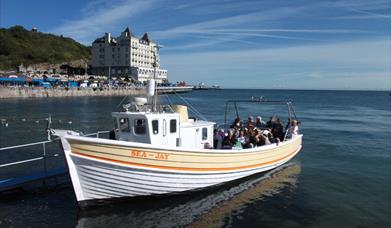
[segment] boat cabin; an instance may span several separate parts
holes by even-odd
[[[213,130],[214,122],[203,121],[188,117],[187,107],[180,105],[174,105],[169,108],[162,108],[162,111],[156,112],[151,112],[148,108],[137,106],[134,110],[126,109],[122,112],[113,112],[112,115],[116,132],[115,133],[116,140],[127,141],[150,144],[157,146],[163,146],[178,147],[200,149],[204,148],[205,144],[213,145]]]

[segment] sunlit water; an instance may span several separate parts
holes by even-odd
[[[391,227],[391,96],[386,92],[241,90],[217,90],[215,91],[196,91],[182,95],[209,120],[222,124],[224,120],[225,100],[248,98],[252,96],[261,96],[278,99],[289,98],[293,100],[296,113],[302,123],[301,130],[304,135],[303,146],[300,154],[284,167],[265,174],[260,174],[225,185],[203,191],[170,197],[136,200],[128,199],[121,202],[103,204],[82,210],[78,208],[70,185],[53,190],[21,194],[10,197],[1,196],[0,207],[0,226],[29,227],[102,227],[170,227],[174,226],[213,227],[229,226],[238,227],[313,227]],[[77,129],[87,133],[111,128],[111,113],[123,97],[86,98],[55,98],[0,100],[0,119],[7,119],[8,126],[0,125],[0,147],[45,140],[45,118],[51,112],[54,128],[68,128]],[[280,113],[278,107],[267,107],[251,104],[241,106],[242,118],[260,115],[265,119],[275,113]],[[0,169],[1,179],[31,172],[42,168],[42,163],[36,163],[15,168]],[[0,163],[10,162],[21,157],[33,157],[40,154],[39,148],[0,154]],[[47,165],[51,167],[64,166],[63,158],[55,158]],[[58,153],[58,144],[50,146],[49,153]],[[179,101],[173,94],[168,99],[174,102]],[[231,108],[229,120],[236,114]],[[287,116],[281,115],[285,121]]]

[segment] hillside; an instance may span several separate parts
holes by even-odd
[[[90,48],[83,45],[70,38],[39,32],[35,32],[27,30],[21,26],[14,26],[7,29],[1,28],[0,31],[0,69],[5,70],[14,69],[22,63],[26,66],[26,65],[38,63],[49,63],[53,64],[72,61],[72,60],[85,59],[90,59]]]

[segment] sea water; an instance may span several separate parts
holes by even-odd
[[[288,90],[226,90],[195,91],[181,95],[208,120],[214,121],[218,124],[224,124],[225,100],[236,99],[249,99],[253,96],[262,96],[268,99],[292,99],[296,115],[301,122],[300,131],[304,134],[302,150],[295,158],[283,167],[271,172],[255,175],[248,178],[207,190],[175,196],[149,199],[128,200],[100,205],[81,210],[78,207],[70,184],[46,191],[30,192],[9,196],[0,195],[0,227],[74,227],[163,227],[186,226],[211,227],[391,227],[391,97],[388,92],[354,91],[310,91]],[[86,133],[102,130],[110,130],[112,126],[111,113],[118,105],[123,97],[76,97],[70,98],[11,99],[0,101],[2,123],[0,127],[0,147],[4,147],[46,139],[46,118],[51,114],[53,128],[77,129]],[[268,106],[252,103],[237,106],[240,116],[243,120],[250,116],[260,116],[265,120],[276,113],[286,122],[286,106]],[[34,170],[43,167],[38,161],[35,165],[27,165],[16,168],[0,169],[0,179],[4,179]],[[40,153],[38,148],[34,150],[23,150],[0,155],[0,164],[27,156],[33,157]],[[174,95],[160,97],[161,101],[178,102],[182,100]],[[228,111],[227,122],[232,122],[237,112],[232,105]],[[51,167],[66,166],[62,157],[48,164]],[[56,146],[52,151],[60,150]]]

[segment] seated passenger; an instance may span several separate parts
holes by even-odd
[[[255,127],[260,128],[261,128],[261,129],[266,127],[266,123],[263,121],[261,116],[257,116],[256,119],[255,123]]]
[[[209,142],[206,142],[204,145],[204,149],[212,149],[212,148]]]
[[[299,122],[297,120],[293,120],[291,126],[292,135],[298,135],[299,133]]]
[[[268,122],[267,120],[266,127],[267,128],[272,129],[275,121],[274,116],[271,116],[269,120]]]
[[[286,137],[289,138],[295,137],[294,136],[299,134],[298,121],[296,120],[292,120],[291,123],[290,127],[288,128]]]
[[[251,134],[250,133],[248,128],[244,128],[243,131],[244,136],[247,140]]]
[[[282,141],[284,138],[284,127],[282,123],[279,118],[277,118],[275,123],[273,124],[272,133],[272,134],[274,138],[278,138]]]
[[[262,133],[267,136],[267,141],[271,142],[270,143],[270,144],[274,143],[278,143],[277,144],[281,141],[280,140],[279,138],[274,138],[271,132],[267,130],[266,130]],[[267,143],[266,145],[268,145]]]
[[[252,134],[249,138],[249,142],[254,146],[257,146],[258,145],[259,139],[258,137],[259,133],[258,129],[255,128],[252,132]]]
[[[243,149],[243,144],[241,142],[237,141],[234,145],[233,147],[236,149]]]
[[[271,134],[268,130],[264,130],[262,133],[265,138],[265,145],[270,145],[271,143],[270,138],[269,140],[269,135],[271,135]]]
[[[109,133],[109,139],[114,140],[116,139],[116,130],[117,129],[113,128],[112,129]]]
[[[213,147],[216,148],[217,148],[218,142],[218,136],[219,138],[218,130],[216,129],[214,129],[213,140]]]
[[[242,124],[240,118],[239,117],[235,118],[235,119],[233,123],[230,127],[230,128],[235,129],[240,129],[242,128]]]
[[[246,139],[245,143],[243,144],[243,148],[253,148],[254,146],[252,143],[251,144],[249,139]]]
[[[229,130],[227,135],[223,140],[223,149],[231,149],[236,142],[237,141],[235,136],[234,135],[232,130]]]
[[[255,123],[252,116],[249,116],[248,119],[246,126],[247,128],[252,129],[255,127]]]
[[[266,137],[261,134],[260,134],[257,136],[258,140],[257,146],[262,146],[266,144]]]
[[[238,132],[240,133],[239,134],[237,138],[237,141],[241,143],[242,145],[245,144],[245,140],[244,133],[242,130]]]
[[[222,147],[223,140],[225,136],[224,131],[223,129],[217,130],[216,128],[214,136],[214,148],[219,149],[223,148]]]

